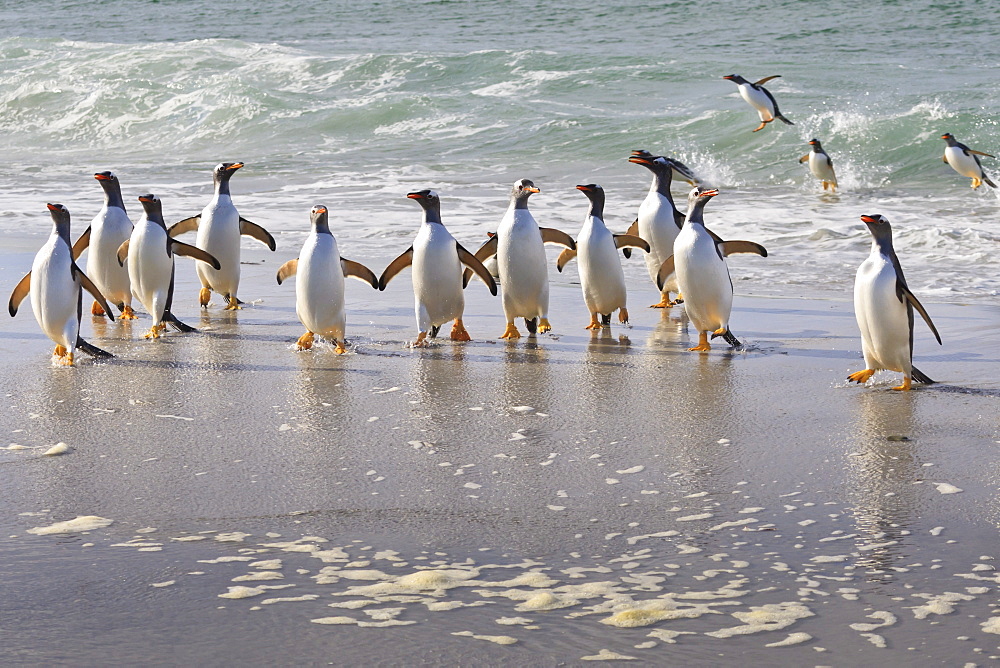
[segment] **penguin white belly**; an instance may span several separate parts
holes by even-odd
[[[508,322],[517,317],[532,319],[536,317],[547,318],[549,295],[548,276],[544,246],[538,226],[528,209],[512,209],[504,218],[498,230],[497,260],[501,284],[503,309]]]
[[[167,255],[167,234],[164,229],[152,223],[139,224],[134,230],[130,240],[127,263],[132,293],[143,305],[154,321],[154,325],[159,325],[162,321],[168,298],[173,267],[173,258]]]
[[[650,279],[655,283],[661,265],[673,252],[674,242],[680,230],[674,221],[672,206],[667,198],[656,192],[650,192],[640,205],[638,215],[638,236],[650,244],[650,252],[645,254],[645,261]],[[666,278],[663,290],[677,292],[677,286],[675,273]]]
[[[808,165],[812,174],[819,180],[829,182],[836,182],[836,178],[832,167],[827,156],[823,154],[811,151],[809,155]]]
[[[744,100],[757,110],[761,121],[768,122],[775,118],[773,105],[767,94],[760,90],[754,88],[749,84],[739,84],[740,93]]]
[[[692,225],[686,225],[678,236],[675,246],[674,260],[679,287],[684,295],[684,306],[687,314],[699,332],[713,331],[723,327],[727,329],[732,306],[733,291],[727,265],[718,252],[715,241],[703,228],[696,230]]]
[[[228,195],[218,195],[202,211],[197,233],[196,246],[213,255],[220,262],[220,269],[216,270],[205,262],[196,262],[196,270],[202,285],[224,296],[236,294],[240,278],[240,231],[239,214]]]
[[[577,243],[579,273],[584,300],[590,313],[609,314],[618,309],[626,308],[626,292],[624,275],[612,235],[602,222],[591,218],[580,233]]]
[[[970,178],[981,178],[983,170],[972,155],[966,155],[962,148],[949,146],[945,150],[945,156],[950,166],[961,175]]]
[[[71,253],[69,247],[57,237],[52,237],[37,253],[32,266],[30,294],[33,313],[42,331],[54,342],[67,348],[71,352],[75,351],[79,330],[80,282],[72,277],[71,266]]]
[[[859,267],[856,277],[854,298],[856,319],[862,336],[864,358],[867,368],[877,370],[889,370],[911,374],[910,319],[905,302],[901,302],[896,295],[896,273],[891,261],[880,254],[874,253]]]
[[[117,251],[123,242],[130,238],[133,226],[125,211],[117,207],[106,207],[91,221],[91,236],[88,255],[86,273],[109,302],[119,306],[130,305],[132,300],[128,268],[120,266],[117,260]]]
[[[455,239],[442,224],[424,222],[413,244],[412,271],[416,313],[419,331],[427,331],[432,327],[442,325],[450,320],[461,318],[464,310],[464,296],[462,288],[462,269],[459,261]]]
[[[344,279],[339,252],[335,239],[331,235],[313,233],[304,245],[299,258],[296,282],[296,313],[307,330],[336,341],[344,341],[346,320],[344,304]]]

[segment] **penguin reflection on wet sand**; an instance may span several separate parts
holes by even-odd
[[[114,320],[106,300],[94,284],[75,263],[70,244],[70,213],[63,204],[51,204],[46,205],[50,212],[54,227],[49,238],[36,254],[30,271],[16,284],[9,301],[9,314],[14,317],[23,299],[30,293],[33,313],[41,329],[56,345],[54,354],[59,364],[73,367],[75,351],[78,348],[95,357],[110,358],[111,354],[83,340],[79,334],[82,311],[82,288],[91,293],[109,319]]]
[[[824,150],[819,140],[814,138],[808,142],[811,147],[811,151],[799,159],[800,163],[808,162],[808,166],[812,174],[821,181],[824,191],[828,189],[835,192],[838,185],[831,158]]]
[[[866,383],[877,370],[901,371],[904,375],[903,383],[892,389],[905,391],[910,390],[912,381],[929,384],[935,382],[912,365],[914,309],[918,311],[941,345],[941,338],[929,315],[907,286],[900,264],[893,247],[891,225],[883,215],[861,215],[861,220],[866,224],[873,238],[871,253],[858,269],[855,283],[854,300],[855,314],[862,337],[862,347],[866,368],[848,376],[848,380],[862,384]]]
[[[603,220],[605,201],[604,189],[595,183],[575,186],[589,198],[590,205],[577,240],[577,250],[580,281],[584,299],[592,319],[586,329],[595,330],[610,326],[611,316],[615,310],[619,310],[619,319],[622,324],[628,324],[626,288],[624,274],[617,252],[619,248],[628,247],[640,248],[648,253],[650,249],[649,244],[641,238],[626,234],[620,235],[612,234]],[[563,251],[556,266],[560,270],[571,257],[570,251]]]
[[[510,203],[495,233],[474,255],[482,262],[495,255],[499,272],[502,304],[506,320],[506,328],[500,339],[517,339],[521,336],[515,324],[516,317],[523,317],[529,334],[546,333],[552,329],[548,320],[549,290],[547,263],[544,244],[551,243],[561,245],[572,251],[576,249],[576,244],[568,234],[556,229],[539,227],[527,206],[530,195],[540,192],[531,180],[521,179],[514,183],[510,195]],[[463,279],[466,284],[471,277],[472,270],[466,268]]]
[[[996,157],[990,154],[971,149],[967,146],[957,141],[951,133],[945,133],[940,138],[946,141],[947,145],[944,152],[943,161],[948,164],[960,175],[971,178],[971,188],[978,189],[984,182],[991,187],[996,188],[996,184],[985,174],[978,156]]]
[[[313,207],[310,214],[312,229],[304,243],[299,257],[283,264],[277,273],[277,281],[280,286],[289,277],[296,275],[296,313],[307,330],[297,341],[297,350],[307,350],[311,348],[316,334],[335,341],[337,354],[347,353],[345,345],[345,276],[356,277],[378,290],[378,279],[371,270],[359,263],[340,257],[337,241],[330,230],[327,208],[321,204]]]
[[[416,317],[419,335],[412,345],[416,347],[428,346],[427,337],[435,338],[444,323],[454,320],[450,338],[457,341],[471,340],[462,320],[464,310],[463,277],[462,264],[473,270],[487,285],[493,295],[497,295],[496,282],[479,260],[458,243],[442,223],[440,211],[440,197],[432,189],[408,193],[407,197],[416,200],[423,209],[423,220],[413,245],[389,264],[379,279],[379,289],[384,290],[391,279],[406,267],[412,265]]]
[[[774,75],[763,78],[755,82],[750,82],[739,75],[731,74],[723,77],[723,79],[730,80],[738,85],[740,93],[744,100],[754,108],[758,113],[761,123],[753,132],[759,131],[776,118],[789,125],[795,125],[781,114],[774,96],[765,88],[763,84],[782,75]]]
[[[172,238],[191,231],[197,231],[195,246],[217,258],[221,265],[220,269],[200,264],[196,265],[196,270],[202,286],[199,295],[200,306],[208,308],[212,290],[222,295],[227,303],[225,310],[237,310],[241,308],[237,293],[240,277],[240,237],[245,234],[263,243],[273,252],[276,247],[275,240],[265,229],[241,216],[232,201],[230,190],[230,180],[234,173],[243,167],[244,163],[219,163],[213,170],[214,196],[200,214],[185,219],[171,226],[169,232]]]

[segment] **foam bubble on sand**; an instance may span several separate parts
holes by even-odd
[[[642,465],[638,465],[622,470],[617,470],[616,473],[624,475],[639,473],[644,471],[645,467]]]
[[[708,519],[712,518],[713,514],[709,512],[677,518],[675,521],[680,522],[696,521]]]
[[[249,568],[254,568],[270,570],[276,570],[282,567],[282,559],[272,559],[270,560],[265,560],[259,561],[249,564]]]
[[[965,491],[957,487],[948,483],[935,483],[935,486],[938,492],[942,494],[954,494],[959,493]]]
[[[48,535],[80,532],[84,532],[106,527],[112,524],[113,520],[108,519],[97,516],[78,516],[74,519],[55,523],[48,526],[29,528],[26,533],[37,535]]]
[[[765,631],[779,630],[790,626],[801,619],[814,616],[814,613],[800,602],[794,601],[760,606],[751,606],[750,612],[736,612],[731,614],[745,624],[705,633],[710,636],[723,639],[738,635],[743,635]]]
[[[192,542],[205,540],[208,538],[204,536],[184,536],[180,537],[173,537],[169,540],[179,542]]]
[[[872,633],[861,633],[860,635],[874,645],[879,648],[887,648],[887,643],[884,637],[878,634]]]
[[[803,632],[796,632],[788,635],[784,640],[763,645],[767,648],[771,648],[789,646],[795,645],[812,640],[812,636],[810,634]]]
[[[882,623],[858,623],[850,624],[851,629],[862,632],[869,632],[879,628],[890,626],[898,622],[897,617],[891,613],[886,611],[876,611],[866,616],[869,618],[881,620]]]
[[[610,617],[600,620],[602,624],[623,628],[634,628],[646,626],[665,620],[688,619],[696,618],[706,614],[722,614],[707,605],[692,604],[679,607],[675,601],[668,599],[644,601],[637,605],[631,604],[625,609],[620,610]]]
[[[982,632],[996,634],[1000,634],[1000,617],[992,617],[981,623]]]
[[[932,614],[943,615],[952,613],[955,609],[954,604],[961,601],[969,601],[974,600],[975,596],[953,592],[946,592],[940,595],[922,594],[915,594],[914,597],[928,599],[928,603],[924,605],[912,608],[915,617],[922,620]]]
[[[150,584],[151,587],[160,588],[167,587],[175,584],[176,580],[170,580],[165,582],[155,583]]]
[[[667,531],[635,536],[625,539],[629,545],[633,545],[642,540],[653,538],[670,537],[680,535],[678,531],[674,530],[669,530]]]
[[[755,518],[748,518],[742,520],[730,521],[721,523],[710,528],[709,531],[718,531],[759,522],[759,520]]]
[[[279,597],[266,599],[260,602],[260,605],[269,605],[284,602],[302,602],[315,600],[319,598],[319,595],[315,594],[307,594],[297,597]]]
[[[523,617],[504,617],[494,620],[496,623],[502,625],[515,625],[526,626],[534,623],[534,620]]]
[[[587,661],[613,661],[636,660],[636,657],[620,654],[606,649],[602,649],[595,655],[591,655],[580,657],[580,660]]]
[[[33,449],[35,448],[14,443],[10,443],[8,447],[0,448],[1,449],[12,451],[17,451],[24,450]]]
[[[41,456],[57,456],[69,453],[73,450],[66,442],[59,442],[44,452]]]
[[[679,631],[664,629],[658,629],[649,632],[646,637],[652,637],[667,643],[670,644],[676,644],[676,638],[681,635],[696,635],[696,632],[686,631]]]
[[[476,639],[495,643],[501,645],[509,645],[517,643],[517,639],[509,636],[497,635],[483,635],[475,634],[470,631],[463,631],[459,632],[454,632],[450,634],[454,636],[470,637]]]
[[[278,580],[284,578],[284,576],[281,572],[273,571],[257,571],[233,578],[232,582],[255,581]]]
[[[214,538],[216,541],[223,542],[243,542],[245,538],[249,537],[251,534],[236,531],[238,532],[230,532],[217,534]]]
[[[216,564],[234,562],[240,562],[253,561],[252,557],[244,556],[222,556],[215,559],[207,560],[198,560],[198,563],[212,564]]]
[[[289,585],[261,585],[256,587],[236,586],[229,586],[227,592],[218,595],[218,597],[230,599],[241,599],[248,598],[260,595],[264,593],[268,590],[294,587],[295,585],[287,584]]]

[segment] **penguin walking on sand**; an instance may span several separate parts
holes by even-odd
[[[501,288],[501,299],[506,321],[506,328],[500,339],[518,339],[521,335],[514,322],[517,317],[523,317],[529,334],[546,333],[552,329],[548,320],[549,286],[544,243],[563,245],[570,251],[576,250],[576,244],[568,234],[552,228],[540,228],[528,208],[528,197],[540,191],[530,179],[519,179],[512,187],[509,206],[494,235],[475,253],[476,258],[485,263],[491,256],[496,256]],[[465,283],[471,278],[472,270],[467,268],[464,273]]]
[[[824,191],[828,189],[835,192],[838,185],[831,158],[824,150],[819,140],[814,138],[808,142],[811,147],[811,151],[799,159],[800,163],[808,162],[808,166],[812,174],[821,181]]]
[[[707,352],[712,349],[708,339],[722,336],[733,348],[742,345],[730,331],[729,326],[733,296],[733,287],[725,257],[735,253],[752,253],[767,257],[767,250],[762,246],[750,241],[724,241],[705,227],[703,215],[706,204],[719,194],[718,190],[706,190],[694,189],[689,196],[690,207],[683,228],[675,240],[674,253],[661,267],[657,279],[659,286],[672,273],[676,274],[678,284],[685,297],[685,311],[699,334],[699,343],[689,351]]]
[[[196,246],[217,258],[221,264],[221,270],[200,263],[195,267],[202,286],[199,295],[199,302],[202,307],[208,307],[212,290],[222,295],[227,303],[225,310],[237,310],[241,308],[237,293],[240,277],[240,235],[247,235],[265,244],[273,252],[276,247],[275,240],[264,228],[242,217],[232,202],[230,191],[230,178],[245,164],[240,162],[219,164],[213,169],[214,194],[212,199],[199,215],[187,218],[171,226],[169,231],[171,238],[197,229]]]
[[[423,220],[413,245],[389,264],[379,279],[379,289],[384,290],[391,279],[407,266],[413,266],[413,286],[418,333],[413,347],[428,346],[427,337],[435,338],[444,322],[455,320],[450,336],[453,341],[471,341],[462,319],[464,310],[463,277],[462,264],[473,270],[487,285],[493,295],[497,295],[496,282],[480,261],[471,253],[459,244],[442,223],[439,196],[433,189],[407,193],[408,198],[416,200],[423,209]]]
[[[556,266],[560,271],[574,254],[578,257],[580,282],[585,302],[592,319],[586,329],[595,330],[610,326],[612,312],[619,310],[619,322],[628,325],[628,317],[625,280],[617,250],[624,247],[636,247],[650,253],[650,245],[641,238],[627,234],[617,235],[610,232],[604,221],[605,194],[603,188],[595,183],[575,186],[588,197],[590,204],[583,226],[578,236],[576,252],[563,251]]]
[[[848,380],[864,385],[877,370],[890,370],[904,373],[903,383],[893,390],[910,391],[912,380],[928,384],[935,382],[912,365],[914,310],[919,311],[940,345],[941,338],[929,315],[908,287],[900,264],[893,247],[891,225],[883,215],[861,215],[861,220],[866,224],[873,238],[870,255],[860,266],[856,275],[854,295],[855,314],[862,337],[862,347],[866,369],[848,375]]]
[[[941,137],[947,144],[942,161],[948,164],[960,175],[971,178],[971,188],[978,189],[984,182],[991,187],[996,188],[996,184],[985,174],[978,156],[995,157],[993,155],[972,149],[957,141],[951,133],[945,133]]]
[[[88,246],[87,273],[108,301],[116,305],[121,312],[119,318],[123,320],[137,319],[131,305],[132,297],[127,269],[119,265],[116,258],[117,248],[130,237],[133,225],[126,211],[117,176],[111,170],[94,174],[104,192],[104,205],[81,236],[73,246],[73,255],[76,260]],[[96,299],[91,308],[92,315],[104,317],[105,311]]]
[[[58,363],[67,366],[73,366],[77,347],[93,357],[109,358],[113,355],[83,340],[79,334],[82,311],[82,288],[91,293],[109,319],[114,320],[110,307],[97,287],[75,263],[70,244],[70,213],[63,205],[51,203],[47,206],[54,224],[52,234],[35,256],[31,271],[22,278],[15,287],[9,301],[9,314],[15,316],[21,302],[30,293],[33,313],[42,331],[56,344],[54,354]]]
[[[149,332],[143,336],[148,339],[158,339],[168,323],[181,332],[192,332],[194,328],[178,320],[171,312],[174,289],[174,255],[187,256],[208,264],[215,270],[219,270],[221,265],[218,259],[204,250],[178,241],[169,236],[163,217],[161,201],[151,193],[138,197],[144,211],[143,215],[135,225],[131,237],[118,248],[117,255],[118,262],[123,265],[127,259],[132,292],[153,318],[153,324]]]
[[[782,75],[774,75],[763,78],[755,82],[749,82],[740,75],[732,74],[723,77],[723,79],[730,80],[738,85],[740,93],[744,100],[758,112],[761,123],[753,132],[759,131],[776,118],[789,125],[795,124],[781,114],[774,96],[765,88],[763,84]]]
[[[347,353],[345,334],[346,319],[344,306],[345,298],[345,276],[356,277],[378,290],[378,280],[372,271],[363,265],[341,257],[336,240],[329,227],[328,210],[324,205],[313,206],[310,214],[312,229],[306,239],[299,257],[283,264],[277,272],[277,281],[279,285],[290,276],[296,275],[296,313],[307,330],[297,341],[297,350],[307,350],[311,348],[316,335],[333,340],[336,345],[336,355]]]

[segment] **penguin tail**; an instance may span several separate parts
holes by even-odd
[[[997,188],[997,186],[987,175],[986,177],[985,172],[982,177],[982,181],[988,185],[993,188]]]
[[[97,358],[113,358],[114,355],[87,342],[80,337],[77,337],[76,347],[91,356]]]
[[[432,326],[429,334],[430,338],[436,338],[438,335],[441,328],[440,324],[439,326]]]
[[[932,384],[936,382],[915,367],[911,367],[911,375],[914,381],[926,384]]]
[[[525,318],[525,325],[527,329],[530,334],[534,334],[537,332],[538,322],[537,318],[533,318],[529,319]]]
[[[779,119],[783,122],[788,125],[795,125],[794,123],[779,113],[775,117]]]
[[[173,326],[177,331],[186,333],[189,332],[195,332],[197,329],[180,321],[180,320],[169,311],[165,311],[163,317],[163,321]]]
[[[741,347],[741,342],[733,335],[731,331],[727,329],[723,333],[713,332],[710,338],[714,339],[720,336],[722,336],[725,341],[735,348]]]

